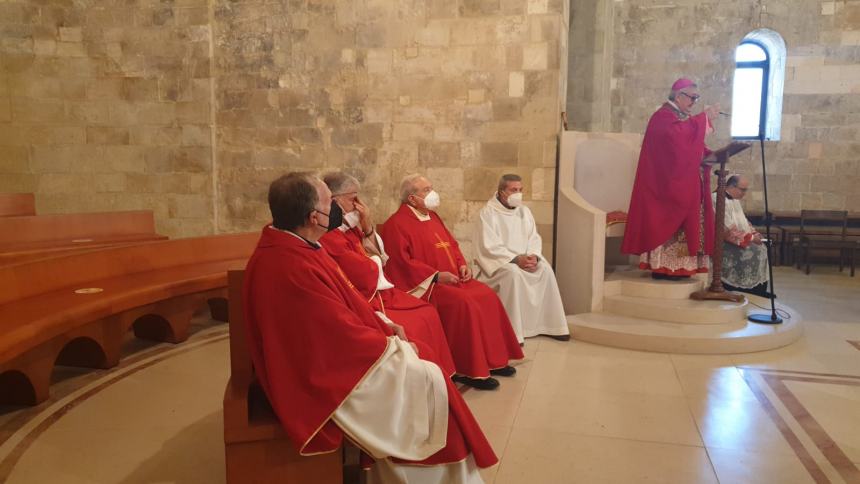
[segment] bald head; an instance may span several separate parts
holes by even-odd
[[[742,199],[746,194],[749,188],[750,182],[746,176],[738,174],[733,174],[726,179],[726,193],[735,199]]]

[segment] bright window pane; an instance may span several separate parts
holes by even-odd
[[[736,50],[736,62],[766,61],[766,53],[760,46],[750,43],[745,43],[738,46]]]
[[[759,137],[760,125],[763,68],[741,68],[735,70],[733,89],[732,106],[731,133],[732,137]]]

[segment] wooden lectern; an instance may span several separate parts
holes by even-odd
[[[751,144],[742,142],[734,141],[724,147],[711,153],[702,163],[706,170],[703,176],[711,176],[707,172],[711,165],[719,164],[718,179],[715,213],[715,224],[714,247],[712,253],[712,280],[710,286],[706,289],[692,293],[689,298],[696,300],[722,300],[736,302],[742,302],[745,296],[726,291],[721,282],[723,244],[725,228],[725,201],[726,179],[727,174],[725,167],[727,162],[730,157],[749,148]],[[702,203],[709,203],[708,196]]]

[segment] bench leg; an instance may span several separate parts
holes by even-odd
[[[142,315],[135,318],[133,325],[134,334],[139,338],[174,343],[179,343],[184,341],[188,338],[191,320],[196,310],[204,306],[210,297],[218,297],[217,293],[213,294],[199,293],[192,295],[177,297],[159,302],[146,307],[136,313]]]
[[[56,364],[66,366],[70,366],[88,368],[109,368],[105,353],[100,345],[95,340],[88,338],[77,338],[72,340],[63,347],[56,360]]]
[[[36,348],[4,365],[0,371],[0,404],[34,406],[46,401],[50,395],[51,376],[54,366],[54,360],[55,352],[52,344],[46,344]]]
[[[162,342],[177,343],[185,341],[188,337],[190,322],[193,315],[193,310],[189,309],[184,310],[166,311],[156,314],[147,314],[137,319],[133,324],[133,330],[136,337],[143,339]]]
[[[125,333],[120,316],[112,316],[107,318],[95,321],[55,339],[54,344],[57,352],[56,364],[61,365],[88,368],[109,369],[119,364],[122,343]]]
[[[229,319],[228,299],[219,297],[217,298],[212,298],[207,301],[212,319],[218,321],[227,322]]]
[[[0,374],[0,404],[16,406],[34,405],[47,399],[47,395],[37,396],[37,393],[29,377],[20,371],[12,370]]]

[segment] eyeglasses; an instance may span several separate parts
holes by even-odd
[[[695,95],[691,95],[684,92],[680,92],[679,94],[681,94],[689,98],[693,103],[697,102],[700,98],[700,96],[696,94]]]

